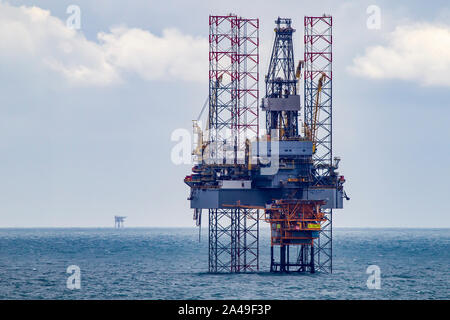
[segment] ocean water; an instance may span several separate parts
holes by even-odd
[[[269,274],[269,230],[261,230],[260,272],[249,274],[207,274],[208,247],[206,232],[199,244],[197,229],[124,228],[120,230],[108,229],[0,229],[0,299],[449,299],[450,229],[334,229],[334,274]],[[381,288],[377,290],[368,289],[366,282],[369,276],[366,272],[368,265],[378,265],[381,272]],[[69,265],[78,265],[81,271],[81,289],[69,290],[66,285],[69,275],[66,270]]]

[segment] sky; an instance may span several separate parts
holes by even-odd
[[[334,211],[334,227],[383,227],[450,228],[449,178],[450,142],[450,7],[447,1],[434,1],[432,5],[417,1],[164,1],[66,1],[62,0],[34,1],[0,1],[0,227],[113,227],[113,215],[127,215],[126,227],[189,227],[194,225],[187,198],[190,192],[182,180],[190,173],[191,165],[172,163],[171,153],[176,143],[170,139],[176,129],[191,130],[192,120],[197,118],[208,92],[208,15],[233,13],[244,17],[260,19],[260,78],[267,70],[273,38],[274,20],[279,16],[293,18],[295,57],[300,60],[303,55],[303,16],[331,14],[333,18],[333,105],[334,154],[341,157],[339,172],[346,177],[345,189],[351,200],[344,203],[345,209]],[[79,20],[74,19],[73,4],[79,8]],[[374,24],[374,5],[379,15],[379,24]],[[260,95],[265,95],[262,83]]]

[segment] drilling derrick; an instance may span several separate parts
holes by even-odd
[[[257,271],[259,267],[259,219],[264,220],[270,225],[271,237],[270,272],[331,272],[332,258],[331,241],[332,209],[343,208],[343,199],[347,197],[343,188],[345,177],[337,175],[338,157],[332,164],[331,89],[331,17],[305,17],[305,60],[299,62],[295,70],[292,20],[287,18],[278,18],[275,22],[275,38],[268,70],[265,79],[266,93],[261,102],[261,110],[266,114],[266,135],[259,136],[258,86],[259,44],[259,19],[247,19],[230,14],[226,16],[210,16],[209,55],[209,109],[205,135],[196,121],[193,132],[199,135],[193,154],[197,158],[192,174],[185,177],[185,182],[191,190],[189,199],[197,225],[201,224],[202,209],[208,210],[209,232],[209,272],[238,272]],[[303,65],[304,69],[304,90],[303,126],[300,120],[302,111],[301,98],[298,92]]]
[[[276,23],[275,34],[275,38],[268,72],[265,79],[266,85],[266,98],[288,98],[297,95],[297,80],[295,75],[293,49],[292,35],[295,31],[291,26],[291,19],[285,19],[279,18],[274,22]],[[266,129],[269,135],[272,129],[280,129],[281,139],[298,136],[298,112],[300,108],[300,103],[291,110],[271,109],[266,112]],[[263,110],[266,108],[263,103]]]

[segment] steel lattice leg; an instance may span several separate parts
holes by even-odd
[[[230,272],[234,273],[241,272],[253,272],[259,270],[259,211],[252,209],[209,209],[209,272],[214,273]]]
[[[322,228],[319,239],[314,243],[316,253],[315,256],[315,263],[317,267],[317,270],[328,273],[332,273],[332,210],[328,210],[325,216],[327,220],[322,224]]]

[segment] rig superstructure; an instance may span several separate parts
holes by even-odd
[[[208,210],[209,234],[209,272],[245,272],[259,270],[259,220],[269,222],[271,230],[271,255],[270,272],[299,272],[332,271],[332,210],[343,208],[343,199],[347,197],[343,188],[345,180],[337,171],[340,159],[332,154],[332,16],[304,17],[305,32],[304,39],[305,49],[304,58],[295,66],[293,44],[294,27],[290,18],[278,18],[275,22],[275,37],[269,66],[265,81],[266,93],[259,106],[259,19],[247,19],[231,14],[209,17],[209,110],[204,131],[196,120],[193,125],[197,140],[193,153],[195,163],[192,174],[185,177],[184,181],[190,188],[189,198],[197,225],[201,224],[202,209]],[[266,134],[260,136],[259,127],[259,107],[266,114]],[[304,103],[302,111],[299,89],[302,73],[304,85]]]

